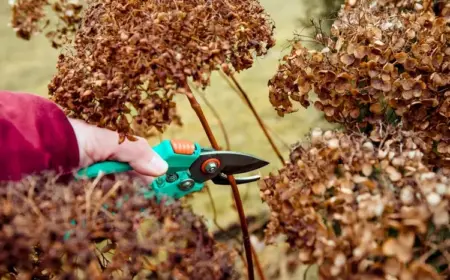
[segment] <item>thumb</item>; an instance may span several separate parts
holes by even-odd
[[[150,176],[155,177],[163,175],[168,170],[168,163],[164,160],[153,150],[145,139],[138,137],[138,141],[130,141],[127,139],[122,143],[117,145],[110,156],[111,159],[116,160],[123,162],[128,162],[133,169],[138,173],[142,175]]]

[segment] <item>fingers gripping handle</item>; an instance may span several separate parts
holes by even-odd
[[[151,185],[153,194],[146,192],[145,194],[148,196],[156,195],[158,201],[164,196],[175,199],[178,199],[188,194],[199,191],[203,188],[203,183],[196,182],[190,178],[189,168],[196,159],[200,156],[201,148],[198,144],[185,141],[165,140],[153,147],[153,150],[167,162],[169,167],[167,173],[159,177],[155,178]],[[79,170],[76,176],[78,178],[94,178],[102,173],[106,175],[125,172],[133,170],[129,163],[114,161],[105,161],[103,162],[95,163],[88,167]]]
[[[83,169],[79,170],[77,174],[77,177],[82,177],[93,178],[97,177],[100,173],[104,173],[105,175],[109,174],[120,173],[130,171],[132,170],[131,166],[127,163],[115,161],[105,161],[103,162],[95,163],[88,167]]]

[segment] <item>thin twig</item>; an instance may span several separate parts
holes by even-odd
[[[103,205],[109,197],[110,197],[116,192],[118,188],[122,186],[123,182],[121,181],[117,181],[112,187],[100,200],[93,214],[93,217],[96,217],[98,212],[101,209],[99,208],[103,208]]]
[[[235,180],[233,176],[229,175],[228,177],[233,193],[236,206],[237,207],[240,220],[243,237],[243,241],[246,255],[247,263],[247,268],[249,280],[254,280],[253,262],[252,257],[251,245],[245,215],[240,197],[238,188]],[[196,113],[209,140],[213,149],[220,149],[212,131],[206,118],[200,105],[193,94],[188,85],[186,83],[186,95],[190,103],[192,108]]]
[[[260,263],[256,252],[253,246],[251,246],[252,251],[255,264],[260,280],[266,280],[263,270]],[[217,215],[215,205],[209,188],[207,188],[207,191],[211,201],[211,203],[213,207],[213,212],[214,216],[213,221],[218,229],[226,234],[226,231],[220,226],[216,220]],[[237,237],[233,237],[232,239],[233,239],[239,243],[242,241]],[[244,262],[245,262],[241,252],[242,251],[238,250],[238,253]]]
[[[189,101],[192,108],[195,112],[200,121],[201,124],[205,132],[212,147],[213,148],[217,150],[221,150],[216,140],[207,120],[200,105],[193,94],[190,88],[186,84],[186,91],[187,89],[186,95]]]
[[[256,267],[258,274],[260,278],[260,280],[266,280],[262,267],[260,263],[256,252],[253,246],[251,246],[252,251],[255,262]]]
[[[228,77],[223,71],[219,71],[220,74],[225,81],[226,81],[230,88],[232,88],[246,104],[248,107],[248,105],[245,99],[242,95],[240,90],[237,88],[236,88],[235,84],[232,83]],[[276,134],[274,130],[269,127],[270,126],[265,125],[266,129],[270,131],[287,149],[289,149],[289,145],[278,135]]]
[[[101,255],[104,260],[104,256],[103,255],[98,248],[94,249],[100,254],[100,256],[97,254],[95,254],[97,258],[99,264],[103,272],[106,268],[106,267],[103,263],[101,258],[100,257]]]
[[[247,268],[247,263],[245,259],[242,255],[241,252],[239,255],[241,258],[241,260],[244,266]],[[240,251],[241,250],[236,249],[237,250],[238,250],[239,253]]]
[[[39,216],[39,219],[44,220],[45,218],[40,210],[34,202],[33,200],[26,196],[22,193],[18,191],[15,189],[11,189],[11,191],[15,193],[17,195],[25,202],[30,206],[35,213],[36,214]]]
[[[220,117],[220,116],[213,106],[208,100],[204,94],[202,92],[200,95],[202,99],[205,103],[206,105],[211,111],[216,118],[219,125],[222,131],[226,145],[226,150],[230,150],[231,144],[230,146],[230,141],[223,122]]]
[[[102,176],[102,174],[99,175],[90,185],[87,190],[85,194],[86,204],[86,221],[88,224],[91,217],[90,209],[91,203],[91,195],[96,186],[100,180]]]
[[[248,106],[251,110],[259,125],[266,137],[272,147],[273,151],[274,151],[281,162],[283,166],[285,163],[284,159],[280,152],[278,148],[275,144],[272,138],[269,134],[264,123],[251,102],[247,94],[235,78],[233,74],[230,74],[229,76],[235,85],[239,90],[240,93],[245,100]]]
[[[282,145],[288,150],[290,149],[290,145],[280,136],[276,133],[274,129],[273,129],[269,126],[266,125],[267,130],[271,132],[271,134],[275,136]]]
[[[240,96],[243,101],[245,101],[245,100],[240,94],[240,92],[238,88],[236,88],[235,84],[234,84],[229,80],[227,75],[222,71],[219,71],[219,73],[229,86],[231,88]]]
[[[303,276],[303,280],[307,280],[308,273],[310,269],[312,266],[313,265],[308,265],[308,266],[305,270]]]
[[[225,230],[218,224],[217,217],[217,210],[215,206],[215,203],[213,199],[212,194],[208,186],[206,186],[206,188],[210,201],[213,211],[213,222],[219,230],[225,232]]]
[[[247,184],[245,192],[242,199],[244,203],[245,202],[248,200],[250,192],[250,189],[248,185]]]
[[[29,189],[27,199],[26,199],[36,213],[42,218],[44,217],[42,213],[33,200],[34,191],[36,186],[36,182],[31,180],[31,185],[33,186]]]

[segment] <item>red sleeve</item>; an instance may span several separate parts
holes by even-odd
[[[4,91],[0,91],[0,181],[19,180],[22,176],[41,172],[47,170],[51,170],[62,173],[68,173],[79,165],[79,152],[76,137],[72,127],[64,113],[57,105],[46,98],[31,94]]]

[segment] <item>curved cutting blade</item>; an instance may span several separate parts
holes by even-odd
[[[192,165],[190,169],[191,177],[198,182],[203,182],[207,180],[212,180],[217,176],[219,183],[224,178],[229,185],[227,178],[226,180],[226,175],[233,175],[253,171],[263,167],[269,164],[269,162],[263,160],[247,154],[237,152],[225,151],[216,151],[204,151],[196,161]],[[212,174],[206,174],[202,172],[202,165],[206,160],[214,158],[220,160],[220,165],[217,171]],[[260,179],[253,176],[248,178],[240,178],[241,182],[251,182]],[[225,175],[225,179],[221,174]]]
[[[255,176],[251,176],[239,178],[235,178],[235,180],[238,185],[240,184],[244,184],[253,182],[258,181],[261,177],[258,175],[253,175]],[[230,185],[230,183],[226,175],[222,173],[212,179],[212,181],[214,184],[221,185]]]

